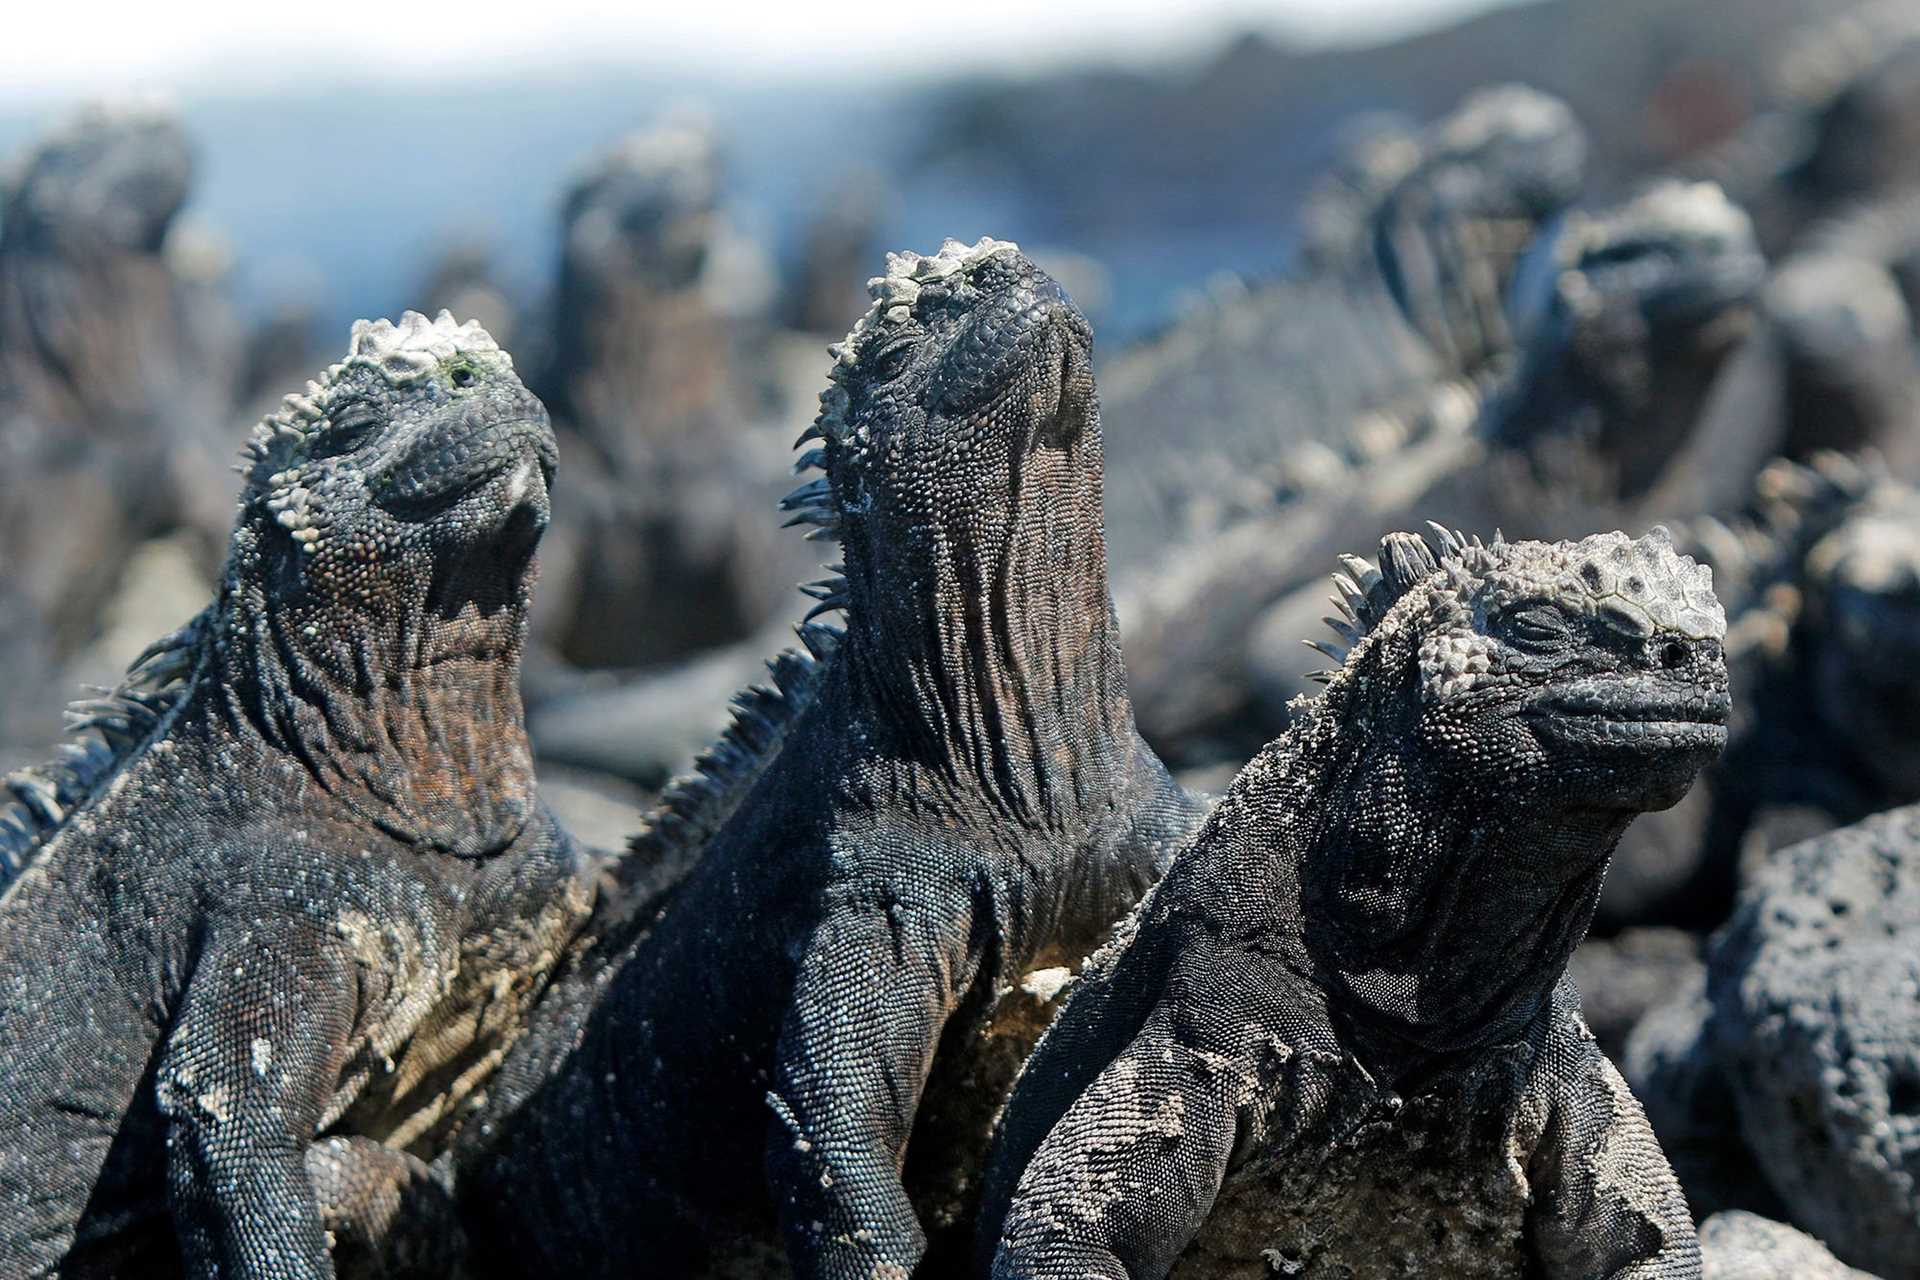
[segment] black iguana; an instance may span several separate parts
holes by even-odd
[[[730,241],[721,209],[724,175],[719,140],[713,128],[698,118],[676,117],[628,135],[597,157],[569,188],[563,200],[559,279],[551,313],[552,352],[529,382],[551,406],[566,449],[590,460],[550,539],[534,637],[576,666],[629,668],[659,663],[754,634],[790,599],[791,584],[816,565],[760,515],[787,487],[787,444],[809,393],[795,387],[793,415],[776,414],[764,320],[742,316],[744,287],[725,276]],[[765,647],[756,647],[747,669],[756,670]]]
[[[536,546],[547,521],[555,451],[546,413],[484,330],[409,313],[399,323],[356,324],[347,356],[255,428],[225,572],[215,600],[182,630],[154,645],[113,693],[76,709],[82,739],[59,761],[6,779],[0,832],[0,1274],[162,1274],[181,1258],[194,1275],[295,1277],[332,1274],[310,1158],[322,1176],[338,1142],[309,1147],[318,1134],[370,1148],[365,1166],[403,1180],[419,1172],[393,1148],[484,1080],[593,897],[594,873],[536,799],[517,683]]]
[[[1765,103],[1735,134],[1685,162],[1689,172],[1718,181],[1753,212],[1763,245],[1772,257],[1792,251],[1815,224],[1850,205],[1920,181],[1915,129],[1920,117],[1920,20],[1908,0],[1862,0],[1834,12],[1815,12],[1783,41],[1770,73],[1756,78]]]
[[[958,1048],[996,999],[1036,966],[1076,960],[1157,876],[1200,813],[1134,733],[1106,582],[1099,427],[1086,323],[1058,287],[1008,243],[985,241],[895,257],[839,356],[802,466],[826,472],[787,500],[796,518],[839,540],[846,564],[811,592],[848,621],[772,761],[662,909],[614,925],[551,991],[478,1110],[462,1124],[450,1156],[478,1266],[507,1274],[681,1274],[762,1248],[777,1219],[798,1276],[907,1275],[926,1243],[900,1169],[931,1068]]]
[[[1001,1119],[980,1216],[980,1262],[1000,1277],[1310,1276],[1698,1276],[1698,1248],[1680,1189],[1631,1095],[1585,1029],[1565,966],[1592,915],[1613,843],[1634,814],[1674,803],[1725,742],[1728,703],[1722,617],[1706,571],[1674,552],[1662,529],[1636,541],[1614,532],[1567,543],[1470,543],[1437,527],[1431,543],[1400,533],[1382,541],[1379,568],[1349,557],[1327,691],[1240,774],[1201,833],[1088,972],[1026,1066]]]

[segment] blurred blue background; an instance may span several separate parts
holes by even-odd
[[[1784,25],[1827,7],[1811,0],[1663,4],[1572,0],[1512,7],[1484,0],[1317,0],[1288,4],[977,4],[945,10],[862,3],[779,8],[735,2],[631,9],[566,0],[553,4],[394,10],[219,4],[90,7],[83,19],[51,5],[16,11],[0,61],[0,155],[14,155],[82,100],[156,92],[179,110],[200,151],[189,218],[230,256],[232,294],[254,315],[294,298],[329,335],[350,318],[418,304],[422,269],[450,242],[486,246],[505,285],[531,302],[552,276],[560,191],[597,149],[668,111],[698,111],[718,125],[727,160],[727,213],[777,273],[835,185],[862,171],[884,177],[883,243],[923,248],[988,232],[1032,245],[1070,248],[1103,268],[1102,337],[1138,336],[1214,273],[1258,274],[1286,261],[1293,208],[1355,114],[1382,110],[1427,119],[1485,81],[1521,78],[1567,98],[1596,136],[1600,176],[1637,170],[1702,142],[1687,132],[1728,128],[1756,95],[1748,54],[1776,41]]]

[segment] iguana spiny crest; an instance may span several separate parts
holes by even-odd
[[[1345,645],[1338,648],[1314,645],[1342,664],[1359,641],[1382,628],[1415,586],[1429,585],[1428,618],[1443,616],[1447,604],[1461,626],[1479,628],[1515,610],[1550,608],[1598,624],[1628,637],[1649,638],[1664,630],[1690,640],[1724,638],[1724,619],[1712,594],[1710,569],[1674,552],[1671,535],[1661,526],[1637,541],[1617,532],[1595,535],[1576,543],[1509,543],[1497,536],[1491,545],[1433,524],[1430,539],[1396,532],[1382,540],[1378,567],[1352,555],[1341,558],[1345,572],[1334,575],[1343,596],[1334,600],[1347,620],[1327,619]],[[1449,657],[1436,672],[1441,682],[1429,693],[1444,698],[1470,691],[1461,654],[1490,650],[1492,633],[1463,630],[1450,635],[1430,634],[1422,645],[1422,657],[1445,650]],[[1563,630],[1536,611],[1529,633]]]

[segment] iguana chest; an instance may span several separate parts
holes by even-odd
[[[1272,1154],[1257,1152],[1225,1180],[1206,1224],[1170,1272],[1180,1280],[1250,1280],[1275,1276],[1346,1280],[1398,1277],[1516,1277],[1528,1274],[1524,1227],[1532,1198],[1525,1165],[1545,1126],[1545,1106],[1527,1103],[1504,1075],[1458,1091],[1412,1098],[1397,1109],[1376,1107],[1371,1118],[1332,1142],[1298,1141]],[[1336,1097],[1325,1105],[1331,1115],[1347,1110]]]
[[[593,900],[590,881],[572,873],[570,856],[554,858],[550,876],[537,878],[539,900],[478,911],[450,953],[439,959],[399,1005],[370,1011],[379,1023],[349,1066],[344,1084],[354,1097],[341,1127],[427,1157],[434,1156],[527,1025],[531,1008],[586,919]]]

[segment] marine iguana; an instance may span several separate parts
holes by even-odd
[[[618,926],[543,999],[532,1026],[455,1140],[450,1159],[479,1263],[505,1273],[679,1274],[759,1247],[777,1219],[798,1276],[906,1275],[925,1245],[901,1170],[929,1071],[1030,968],[1080,957],[1157,877],[1201,813],[1134,733],[1109,597],[1101,516],[1101,442],[1087,327],[1070,300],[1011,244],[990,240],[891,258],[870,310],[841,346],[802,467],[825,471],[787,499],[796,519],[841,542],[845,568],[809,591],[847,622],[781,747],[661,912]]]
[[[593,897],[595,874],[536,799],[517,681],[537,542],[546,523],[555,451],[545,412],[483,329],[408,313],[400,323],[356,323],[347,356],[254,429],[226,569],[216,598],[184,628],[154,645],[115,692],[77,708],[74,725],[88,736],[58,763],[8,777],[0,847],[0,1273],[14,1275],[164,1273],[169,1254],[200,1276],[330,1276],[326,1236],[308,1165],[316,1135],[403,1148],[421,1120],[455,1104],[485,1078]]]
[[[1345,257],[1318,257],[1310,270],[1225,290],[1163,333],[1122,353],[1102,375],[1106,387],[1114,564],[1123,575],[1160,562],[1168,543],[1204,539],[1231,528],[1243,511],[1263,512],[1275,493],[1325,479],[1328,466],[1377,458],[1418,436],[1436,384],[1456,381],[1472,389],[1514,346],[1502,309],[1525,242],[1579,193],[1586,137],[1563,102],[1527,89],[1508,86],[1478,92],[1426,129],[1378,180],[1374,203],[1345,210],[1354,221]]]
[[[1646,493],[1680,454],[1730,353],[1751,329],[1755,298],[1767,271],[1748,216],[1715,185],[1662,179],[1613,207],[1574,213],[1541,252],[1549,260],[1544,307],[1519,322],[1529,328],[1513,389],[1491,410],[1485,433],[1505,448],[1526,449],[1549,435],[1571,436],[1592,450],[1609,481],[1607,497],[1626,504]],[[1751,477],[1735,477],[1737,499]],[[1493,513],[1510,525],[1518,510]]]
[[[1615,532],[1564,543],[1471,543],[1436,526],[1431,543],[1400,533],[1382,541],[1379,568],[1349,557],[1326,691],[1238,777],[1201,833],[1089,970],[1025,1068],[1001,1119],[980,1214],[980,1261],[1000,1277],[1515,1275],[1697,1276],[1698,1247],[1680,1190],[1633,1098],[1585,1029],[1565,967],[1595,905],[1612,845],[1634,814],[1674,803],[1724,743],[1728,704],[1722,618],[1707,571],[1675,553],[1663,529],[1635,541]]]
[[[39,618],[51,656],[65,663],[96,638],[105,608],[141,543],[182,528],[209,574],[216,567],[230,515],[224,476],[231,445],[222,433],[235,401],[240,361],[226,311],[183,271],[177,218],[193,179],[192,148],[177,118],[145,102],[90,106],[37,142],[4,184],[0,214],[0,541],[10,588]],[[21,740],[0,742],[0,771],[10,767],[60,730],[58,683],[32,681],[10,662],[0,701],[16,706]]]
[[[1753,212],[1765,251],[1777,257],[1796,247],[1812,226],[1845,206],[1920,181],[1916,129],[1920,127],[1920,22],[1907,0],[1865,0],[1837,13],[1814,13],[1785,39],[1762,88],[1771,102],[1729,138],[1685,162],[1689,172],[1718,181]]]
[[[1120,596],[1136,707],[1143,729],[1170,760],[1195,764],[1214,751],[1235,759],[1258,749],[1306,686],[1295,643],[1324,613],[1324,592],[1308,571],[1357,541],[1369,543],[1426,510],[1445,522],[1549,537],[1570,527],[1611,527],[1633,506],[1621,482],[1627,466],[1678,448],[1747,323],[1762,267],[1746,216],[1711,185],[1662,182],[1615,205],[1569,215],[1519,269],[1518,354],[1473,378],[1438,378],[1425,386],[1426,404],[1357,415],[1344,426],[1355,446],[1346,461],[1300,449],[1279,458],[1282,488],[1222,536],[1176,545],[1159,568],[1126,580]]]
[[[548,541],[534,637],[576,667],[631,668],[654,665],[753,635],[789,602],[792,584],[818,563],[758,516],[789,487],[787,442],[810,413],[811,384],[801,383],[787,398],[794,412],[779,415],[766,371],[774,363],[763,316],[745,314],[748,292],[726,274],[739,246],[721,211],[724,171],[718,131],[700,117],[675,116],[621,139],[589,164],[564,195],[552,351],[530,382],[552,408],[565,448],[591,460]],[[748,671],[768,650],[756,646]]]

